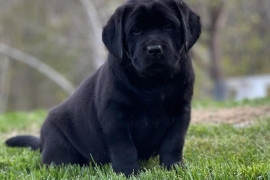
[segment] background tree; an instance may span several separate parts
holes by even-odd
[[[196,89],[200,97],[208,97],[210,93],[215,100],[223,100],[227,97],[224,81],[226,77],[239,76],[254,74],[270,73],[269,58],[269,51],[266,50],[270,43],[269,39],[270,35],[269,31],[265,31],[270,28],[269,15],[269,1],[265,0],[253,1],[248,2],[243,0],[236,1],[212,0],[190,0],[189,2],[195,10],[201,16],[203,27],[203,33],[197,46],[195,44],[194,52],[196,59],[194,59],[195,65],[200,68],[196,71],[204,75],[204,80],[200,79],[200,76],[197,76],[197,84],[200,84],[200,92]],[[206,78],[212,82],[210,83],[205,83]],[[202,53],[202,49],[204,49],[204,53]]]
[[[105,48],[101,41],[101,31],[109,17],[124,0],[82,0],[78,1],[70,0],[9,0],[0,2],[0,42],[43,61],[43,62],[64,76],[76,87],[98,67],[105,58]],[[269,0],[248,1],[244,0],[233,1],[227,0],[190,0],[186,2],[201,16],[203,27],[203,33],[198,43],[194,46],[192,54],[197,75],[196,79],[194,99],[214,98],[221,100],[225,97],[223,84],[226,77],[254,74],[270,73],[270,30],[270,5]],[[65,91],[45,76],[33,68],[1,53],[0,58],[0,112],[18,110],[30,110],[40,108],[49,108],[63,101],[68,96]]]

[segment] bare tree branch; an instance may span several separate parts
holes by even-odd
[[[90,27],[93,31],[91,32],[93,35],[95,43],[95,51],[92,53],[95,53],[94,58],[94,64],[97,69],[104,61],[106,57],[106,52],[104,46],[102,42],[101,33],[102,35],[102,22],[98,14],[98,12],[95,6],[91,0],[79,0],[85,9],[87,13]],[[90,39],[89,41],[89,45],[93,44],[93,41],[92,43]]]
[[[28,65],[36,69],[40,72],[47,76],[47,77],[53,81],[59,86],[68,94],[72,94],[75,88],[74,87],[71,82],[66,79],[65,77],[49,66],[38,59],[30,55],[20,51],[14,48],[2,43],[0,43],[0,53],[9,57],[15,60],[17,60],[27,64]]]

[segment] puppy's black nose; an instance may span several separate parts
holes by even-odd
[[[156,56],[164,53],[163,52],[163,51],[161,46],[159,45],[150,45],[152,46],[148,46],[147,49],[147,53],[152,56]]]

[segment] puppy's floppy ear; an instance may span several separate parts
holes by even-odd
[[[119,7],[111,17],[106,25],[103,29],[102,36],[102,40],[109,52],[119,59],[122,59],[123,55],[123,28],[122,21],[125,8],[121,6],[122,7]]]
[[[183,36],[185,51],[187,52],[195,43],[198,39],[201,33],[201,28],[200,17],[196,14],[181,0],[174,0],[174,2],[175,2],[179,12],[180,18],[179,17],[181,24],[182,28]]]

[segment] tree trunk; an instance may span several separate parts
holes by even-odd
[[[214,99],[220,101],[225,100],[226,98],[226,89],[224,75],[223,70],[221,64],[221,49],[220,44],[221,46],[220,35],[220,31],[224,24],[227,13],[226,12],[225,5],[224,1],[220,1],[219,3],[214,3],[210,12],[211,12],[211,18],[212,18],[210,26],[210,41],[209,39],[210,55],[211,62],[210,69],[210,76],[214,83],[213,94]]]
[[[5,113],[7,109],[8,102],[9,96],[10,79],[9,68],[9,58],[7,56],[1,55],[0,56],[0,114]]]

